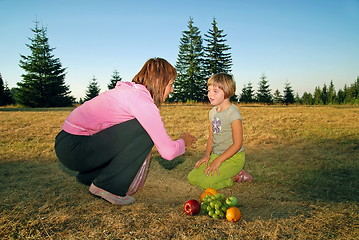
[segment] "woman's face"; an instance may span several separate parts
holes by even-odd
[[[173,87],[174,79],[170,80],[170,81],[166,87],[165,90],[163,97],[163,101],[165,101],[169,94],[174,91]]]

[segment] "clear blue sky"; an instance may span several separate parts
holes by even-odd
[[[33,37],[32,29],[36,20],[46,27],[50,46],[54,48],[53,54],[60,59],[63,66],[67,68],[66,83],[76,98],[84,97],[86,89],[92,77],[96,77],[101,87],[101,91],[105,91],[114,70],[118,70],[124,81],[131,81],[132,77],[138,72],[146,60],[152,57],[163,57],[175,66],[182,31],[187,30],[188,19],[192,17],[195,25],[200,29],[202,36],[210,29],[214,17],[219,28],[224,30],[233,60],[232,72],[236,80],[238,92],[250,81],[256,90],[260,76],[265,73],[273,92],[278,88],[282,93],[286,80],[290,83],[295,91],[301,95],[305,91],[313,93],[315,86],[328,85],[332,79],[337,90],[354,82],[359,74],[359,0],[221,0],[187,0],[177,1],[163,0],[153,1],[77,0],[0,0],[0,73],[11,89],[20,81],[23,70],[19,67],[20,54],[29,56],[30,52],[25,44],[30,44],[29,37]]]

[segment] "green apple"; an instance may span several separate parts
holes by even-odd
[[[237,206],[238,204],[238,199],[234,196],[229,196],[226,200],[226,204],[228,204],[230,206]]]

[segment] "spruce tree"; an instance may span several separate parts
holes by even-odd
[[[353,92],[354,103],[358,104],[359,102],[359,77],[358,75],[356,81],[352,84]]]
[[[93,76],[92,80],[90,82],[86,91],[86,95],[84,99],[84,101],[86,101],[90,100],[95,97],[99,95],[100,91],[100,89],[99,85],[95,76]]]
[[[286,105],[291,104],[293,104],[295,101],[294,93],[292,92],[294,92],[289,82],[286,82],[285,85],[284,90],[283,101]]]
[[[55,107],[70,106],[74,103],[75,98],[69,95],[71,92],[69,86],[65,85],[65,72],[66,68],[63,68],[59,58],[55,58],[52,52],[55,48],[50,48],[47,35],[47,29],[43,27],[39,27],[37,22],[35,22],[35,28],[30,30],[32,30],[34,34],[34,38],[29,38],[32,44],[25,44],[31,50],[31,55],[28,56],[22,55],[19,66],[27,73],[22,74],[23,81],[17,83],[18,86],[16,98],[18,103],[30,107]]]
[[[273,102],[276,104],[282,104],[283,102],[283,97],[279,90],[277,88],[273,95]]]
[[[1,73],[0,74],[0,106],[4,106],[5,105],[5,101],[4,97],[5,99],[4,90],[4,84]]]
[[[321,95],[321,99],[323,104],[326,105],[328,104],[328,89],[326,84],[325,83],[322,89]]]
[[[339,104],[343,104],[345,101],[346,96],[346,92],[345,91],[341,89],[339,89],[337,95],[337,101]],[[344,90],[346,87],[346,84],[345,86]]]
[[[251,82],[248,83],[248,84],[243,87],[242,92],[240,95],[239,101],[243,103],[251,103],[255,102],[255,99],[253,87]]]
[[[313,104],[315,105],[319,105],[323,104],[322,97],[322,91],[319,86],[317,86],[314,91],[313,98]]]
[[[109,84],[107,85],[109,90],[115,88],[116,85],[118,81],[120,81],[123,79],[120,76],[119,72],[116,70],[114,70],[112,76],[112,77]]]
[[[333,82],[334,81],[331,81],[328,88],[328,104],[335,104],[337,103],[337,99],[335,98],[337,98],[335,88]]]
[[[345,93],[345,98],[344,103],[351,104],[358,104],[359,102],[359,77],[357,77],[356,81],[348,87],[347,87],[344,89]]]
[[[298,91],[295,96],[294,103],[298,104],[302,104],[302,99],[300,97]]]
[[[257,101],[260,103],[268,104],[272,104],[273,102],[272,93],[271,95],[271,90],[269,87],[269,85],[265,75],[264,74],[260,77],[260,81],[258,86],[257,95]]]
[[[345,83],[344,90],[344,95],[345,97],[343,103],[347,104],[351,102],[352,98],[352,89],[349,85],[349,88]]]
[[[302,96],[302,103],[305,105],[313,105],[314,102],[312,94],[307,92],[304,92]]]
[[[194,26],[192,17],[188,22],[188,30],[182,32],[182,36],[180,40],[179,52],[176,64],[176,68],[178,75],[174,83],[174,91],[170,97],[170,101],[180,102],[195,101],[201,102],[203,101],[207,101],[207,87],[206,80],[203,69],[203,59],[204,55],[203,42],[198,27]]]
[[[2,106],[6,105],[15,104],[15,101],[12,94],[10,89],[9,88],[7,83],[5,81],[5,83],[2,96],[0,102],[2,101],[2,104],[3,105],[0,104],[0,106]]]
[[[227,73],[231,73],[232,60],[231,53],[227,52],[232,48],[225,44],[226,40],[225,38],[228,34],[223,34],[223,30],[218,29],[216,20],[214,17],[212,24],[212,29],[208,30],[207,34],[203,35],[207,38],[203,39],[207,42],[207,46],[204,48],[205,54],[205,61],[204,61],[207,78],[214,74],[223,72]]]

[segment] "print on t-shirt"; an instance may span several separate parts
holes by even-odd
[[[212,129],[214,134],[218,134],[221,130],[221,122],[219,118],[215,117],[212,122]]]

